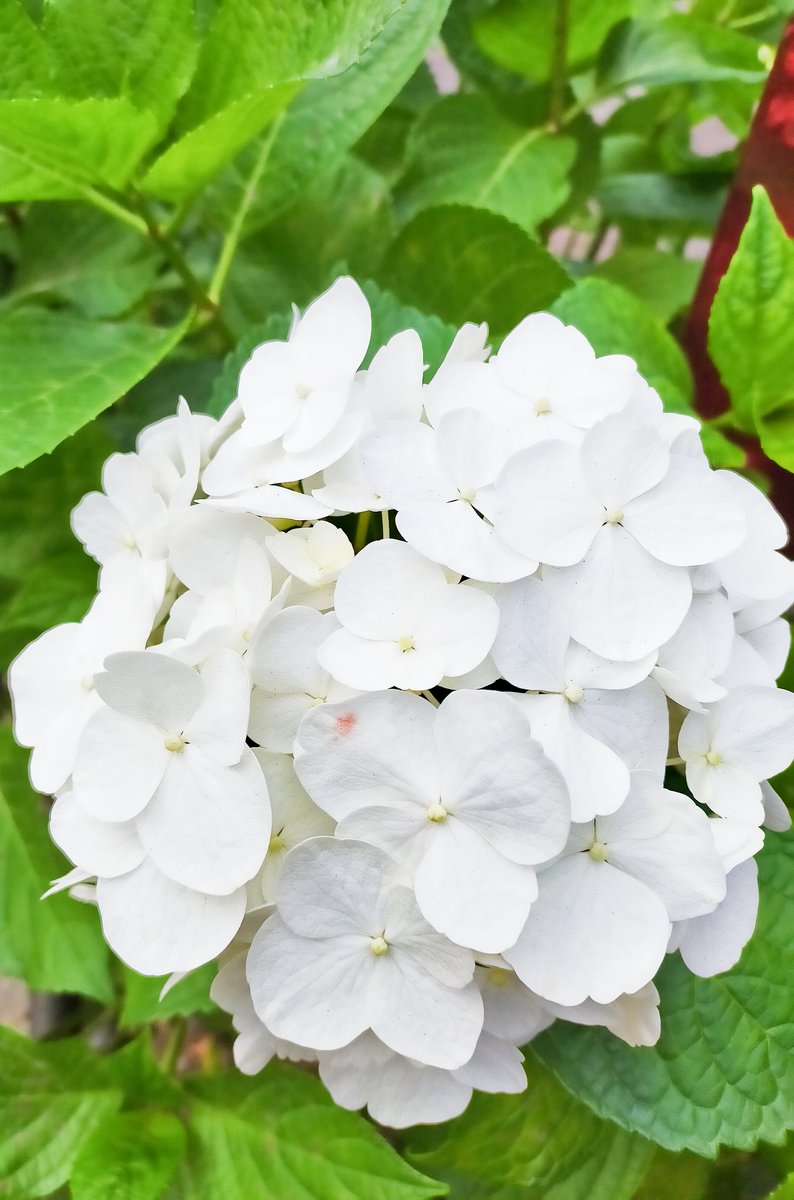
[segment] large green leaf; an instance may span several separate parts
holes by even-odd
[[[552,308],[555,314],[584,333],[600,355],[618,353],[626,354],[634,358],[642,375],[658,392],[668,411],[692,415],[692,380],[686,360],[679,346],[646,305],[623,289],[603,279],[587,278],[562,295]],[[715,430],[704,430],[703,437],[707,452],[714,466],[740,466],[744,460],[743,453]]]
[[[656,171],[633,171],[629,170],[603,176],[598,186],[596,195],[600,206],[609,217],[630,217],[644,221],[678,221],[710,227],[716,220],[724,203],[726,189],[724,179],[705,174],[671,175]],[[605,145],[614,139],[607,139]]]
[[[271,222],[326,171],[330,171],[366,131],[412,75],[441,24],[450,0],[404,0],[357,63],[339,76],[310,82],[293,101],[280,127],[269,156],[267,170],[253,199],[244,228],[249,233]],[[254,143],[220,179],[206,201],[207,218],[217,225],[226,226],[237,211],[261,155],[261,146]]]
[[[423,208],[456,202],[490,210],[505,217],[530,232],[564,203],[569,194],[568,175],[577,152],[573,138],[552,136],[537,129],[526,129],[504,118],[484,96],[458,95],[445,97],[425,111],[413,129],[408,142],[409,169],[400,198],[400,213],[408,218]]]
[[[481,49],[491,58],[502,66],[534,81],[549,79],[553,66],[553,51],[557,5],[549,0],[501,0],[497,4],[480,15],[473,23],[474,36]],[[568,25],[567,62],[570,67],[577,66],[594,57],[612,25],[629,15],[632,7],[631,0],[602,0],[594,5],[591,0],[568,0]]]
[[[185,1148],[185,1128],[177,1117],[169,1113],[150,1110],[110,1114],[96,1126],[79,1150],[71,1172],[70,1184],[72,1200],[158,1200],[175,1175]]]
[[[35,204],[26,216],[19,240],[19,264],[7,302],[13,304],[39,297],[65,299],[89,317],[118,317],[141,299],[154,283],[160,258],[154,246],[142,241],[140,234],[97,210],[88,209],[80,203],[61,202]]]
[[[321,4],[308,0],[219,0],[204,40],[194,82],[181,108],[182,126],[193,127],[255,90],[291,80],[337,74],[358,60],[362,52],[377,35],[384,24],[407,0],[326,0]]]
[[[726,80],[733,81],[761,82],[766,73],[758,58],[757,43],[750,37],[712,22],[700,21],[686,14],[676,13],[659,20],[640,20],[628,22],[617,29],[605,47],[599,67],[599,86],[604,91],[632,86]]]
[[[193,1096],[187,1157],[178,1183],[180,1200],[286,1200],[424,1200],[443,1196],[445,1189],[404,1162],[363,1118],[332,1106],[319,1081],[281,1064],[273,1064],[255,1081],[230,1077],[195,1081],[190,1088]]]
[[[547,251],[513,223],[488,211],[461,206],[441,206],[421,212],[399,235],[388,250],[377,279],[404,301],[451,322],[487,321],[493,334],[502,336],[527,313],[548,307],[571,282],[563,269]]]
[[[38,28],[30,18],[19,0],[0,0],[0,97],[7,98],[35,97],[47,93],[51,83],[51,64],[46,45]]]
[[[57,59],[56,80],[60,94],[80,99],[95,97],[126,97],[138,107],[155,111],[162,127],[167,124],[180,97],[187,88],[195,67],[197,53],[194,10],[192,0],[147,0],[142,4],[126,0],[58,0],[45,8],[44,34]]]
[[[38,310],[18,309],[0,317],[0,359],[4,366],[3,390],[0,399],[0,414],[4,435],[0,453],[0,473],[26,463],[49,450],[105,409],[154,367],[184,334],[185,324],[166,330],[132,323],[116,324],[90,322],[63,314]]]
[[[676,1151],[685,1148],[712,1157],[721,1144],[749,1150],[763,1140],[781,1142],[794,1124],[794,1013],[791,1000],[791,982],[794,975],[794,836],[770,834],[760,858],[761,904],[757,929],[739,964],[728,973],[706,980],[692,975],[677,956],[668,958],[657,981],[661,997],[662,1035],[654,1048],[629,1048],[602,1030],[572,1027],[557,1023],[533,1044],[533,1048],[571,1090],[599,1113]]]
[[[554,1200],[630,1200],[644,1175],[654,1150],[651,1143],[597,1117],[556,1082],[552,1075],[531,1058],[527,1065],[529,1084],[525,1094],[499,1097],[476,1094],[464,1115],[439,1127],[416,1128],[408,1133],[408,1151],[411,1162],[449,1182],[455,1200]]]
[[[620,250],[597,267],[596,272],[598,277],[620,286],[638,297],[653,313],[656,318],[665,324],[691,302],[703,263],[649,247],[630,246]]]
[[[752,210],[736,252],[720,284],[712,309],[709,327],[709,351],[731,396],[732,409],[741,426],[750,432],[757,428],[766,452],[789,469],[794,468],[794,264],[794,243],[787,237],[765,192],[759,187],[754,190]]]
[[[142,190],[167,200],[181,200],[198,192],[268,125],[277,117],[295,93],[296,84],[282,84],[258,90],[232,103],[186,133],[165,149],[148,170],[141,183]]]
[[[27,780],[27,752],[15,746],[8,726],[0,727],[0,972],[24,979],[33,989],[60,992],[77,992],[106,1001],[112,997],[107,949],[102,938],[96,911],[62,894],[41,901],[40,897],[51,880],[68,870],[70,866],[49,840],[46,816],[40,799],[32,791]]]
[[[0,1026],[0,1200],[28,1200],[49,1195],[66,1182],[81,1148],[103,1120],[120,1105],[122,1096],[97,1068],[97,1060],[82,1042],[76,1040],[45,1044],[34,1043]]]
[[[0,100],[0,201],[87,198],[97,186],[124,188],[156,135],[156,122],[153,114],[137,110],[127,99],[94,99],[75,102],[62,99]]]

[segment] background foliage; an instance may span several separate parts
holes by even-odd
[[[362,280],[373,307],[378,342],[409,323],[419,328],[433,368],[463,320],[488,320],[495,342],[527,311],[547,307],[585,332],[600,353],[629,352],[672,411],[692,411],[691,375],[675,338],[700,271],[697,252],[714,227],[787,13],[785,0],[408,0],[0,0],[0,667],[45,627],[84,614],[97,574],[69,532],[68,513],[114,448],[130,449],[140,426],[172,411],[181,392],[195,408],[219,413],[233,397],[238,369],[256,341],[285,333],[290,302],[307,303],[344,267]],[[458,1121],[387,1138],[362,1117],[338,1111],[309,1073],[276,1064],[252,1081],[229,1070],[229,1025],[207,997],[212,970],[197,971],[158,1002],[160,986],[110,962],[94,912],[60,895],[40,905],[40,891],[65,865],[47,838],[45,807],[27,786],[26,756],[0,728],[0,970],[39,991],[68,994],[59,1023],[42,1042],[0,1029],[0,1199],[54,1196],[89,1200],[421,1200],[451,1193],[458,1200],[726,1200],[793,1197],[794,1041],[794,839],[772,835],[762,856],[763,896],[758,931],[737,968],[716,980],[695,980],[672,958],[661,973],[663,1037],[654,1049],[630,1050],[602,1031],[555,1025],[528,1050],[529,1091],[519,1097],[478,1097]],[[731,410],[705,428],[713,464],[742,467],[741,434],[758,437],[771,460],[794,467],[794,250],[762,191],[713,308],[709,346],[731,398]]]

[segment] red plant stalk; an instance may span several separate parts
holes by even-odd
[[[789,235],[794,237],[794,21],[794,17],[788,23],[742,152],[741,160],[713,239],[681,337],[694,376],[696,409],[705,418],[717,416],[729,407],[729,399],[708,353],[707,342],[709,314],[719,283],[731,260],[750,212],[752,187],[758,183],[764,186],[780,220]],[[763,472],[771,481],[773,499],[787,521],[790,529],[794,530],[794,476],[766,458],[756,438],[741,439],[747,455],[746,466]]]

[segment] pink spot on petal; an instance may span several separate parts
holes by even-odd
[[[341,736],[345,736],[349,734],[357,723],[357,717],[355,713],[350,712],[342,715],[335,719],[335,726],[337,734]]]

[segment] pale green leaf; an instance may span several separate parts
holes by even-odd
[[[761,82],[766,74],[758,56],[758,45],[751,37],[717,24],[699,20],[683,13],[675,13],[660,20],[640,20],[629,22],[619,28],[607,44],[599,68],[599,88],[609,90],[640,85],[655,85],[726,80],[732,81]]]
[[[28,1200],[48,1196],[66,1182],[80,1149],[102,1121],[121,1104],[121,1092],[110,1085],[84,1043],[76,1040],[38,1045],[0,1026],[0,1200]]]
[[[0,453],[0,472],[23,465],[46,452],[109,406],[152,369],[181,338],[186,324],[167,330],[132,323],[103,324],[44,310],[18,309],[0,317],[0,356],[5,373],[0,409],[4,435]]]
[[[562,267],[539,243],[532,240],[522,229],[502,217],[486,211],[463,206],[441,206],[423,211],[399,234],[387,252],[377,279],[403,301],[452,322],[487,321],[494,336],[503,335],[529,312],[548,307],[571,282]]]
[[[576,143],[572,138],[544,134],[541,130],[524,128],[504,118],[484,96],[460,95],[444,97],[422,114],[408,139],[409,168],[399,196],[399,213],[407,218],[424,208],[440,204],[461,203],[500,214],[530,232],[562,206],[571,191],[567,177],[576,156]]]
[[[357,61],[393,13],[405,4],[405,0],[325,0],[321,5],[314,0],[219,0],[205,37],[193,84],[181,108],[182,127],[193,127],[253,91],[287,81],[338,74]]]
[[[85,198],[96,186],[124,187],[156,136],[156,122],[153,115],[136,109],[125,99],[97,99],[74,102],[61,99],[0,100],[0,201]]]
[[[625,288],[643,302],[660,322],[665,324],[679,312],[690,305],[703,263],[645,246],[627,246],[595,268],[597,277]]]
[[[557,5],[549,0],[502,0],[473,21],[473,32],[475,40],[484,53],[503,67],[535,82],[549,79],[552,70],[555,22]],[[567,56],[569,67],[578,67],[596,55],[610,27],[630,14],[632,0],[602,0],[595,5],[589,0],[569,0],[568,23],[569,32]]]
[[[667,960],[656,982],[661,995],[661,1039],[654,1048],[630,1048],[601,1029],[585,1029],[558,1023],[533,1043],[533,1048],[560,1077],[563,1083],[601,1115],[643,1134],[672,1150],[689,1149],[713,1157],[721,1144],[749,1150],[763,1140],[781,1142],[794,1124],[794,1015],[791,1002],[791,981],[794,976],[794,835],[769,834],[759,860],[761,904],[757,929],[738,965],[729,972],[707,980],[691,975],[677,956]]]
[[[768,1200],[794,1200],[794,1173],[792,1173],[769,1195]]]
[[[680,221],[710,227],[716,221],[725,200],[726,188],[723,177],[700,173],[674,175],[653,171],[634,171],[628,170],[604,176],[599,183],[596,195],[600,206],[609,217],[630,217],[644,221]],[[616,139],[606,139],[606,145]]]
[[[103,0],[58,0],[45,7],[44,35],[56,58],[56,82],[60,94],[79,99],[95,97],[127,97],[136,107],[155,111],[161,128],[167,124],[179,99],[188,87],[196,62],[197,52],[194,7],[191,0]]]
[[[259,90],[232,103],[183,135],[165,149],[148,170],[141,183],[142,190],[164,199],[179,200],[198,192],[268,125],[277,117],[295,93],[297,84],[281,84]]]
[[[332,1107],[319,1082],[293,1068],[273,1063],[256,1081],[217,1078],[194,1082],[187,1157],[179,1181],[179,1200],[330,1200],[432,1200],[445,1194],[445,1189],[406,1163],[363,1117]]]
[[[91,1136],[84,1141],[77,1155],[70,1177],[71,1196],[75,1200],[158,1200],[175,1175],[184,1151],[186,1139],[184,1126],[175,1115],[149,1110],[109,1114],[93,1131]]]
[[[339,76],[310,82],[292,102],[278,131],[268,161],[268,169],[260,183],[244,228],[249,233],[270,223],[326,171],[330,171],[366,131],[413,74],[440,25],[451,0],[405,0],[357,63]],[[205,210],[211,223],[225,228],[236,211],[262,148],[254,143],[220,179],[208,196]]]
[[[41,901],[40,897],[53,879],[65,873],[71,866],[49,840],[44,802],[33,793],[27,779],[28,752],[15,746],[8,726],[0,727],[0,973],[23,978],[33,989],[58,992],[77,992],[106,1001],[112,997],[107,949],[101,935],[98,916],[93,907],[80,904],[63,893]]]
[[[788,428],[789,466],[794,465],[794,243],[786,235],[765,192],[758,186],[754,191],[751,214],[731,263],[722,279],[712,307],[709,326],[709,350],[731,399],[732,410],[747,432],[758,427],[766,449],[764,422],[768,417],[774,440],[784,443]]]
[[[651,1143],[599,1118],[557,1083],[551,1074],[531,1058],[526,1065],[530,1082],[525,1094],[493,1097],[477,1093],[462,1117],[437,1127],[417,1128],[408,1132],[408,1154],[411,1162],[449,1182],[454,1200],[490,1200],[497,1195],[514,1200],[631,1200],[647,1168],[653,1152]]]

